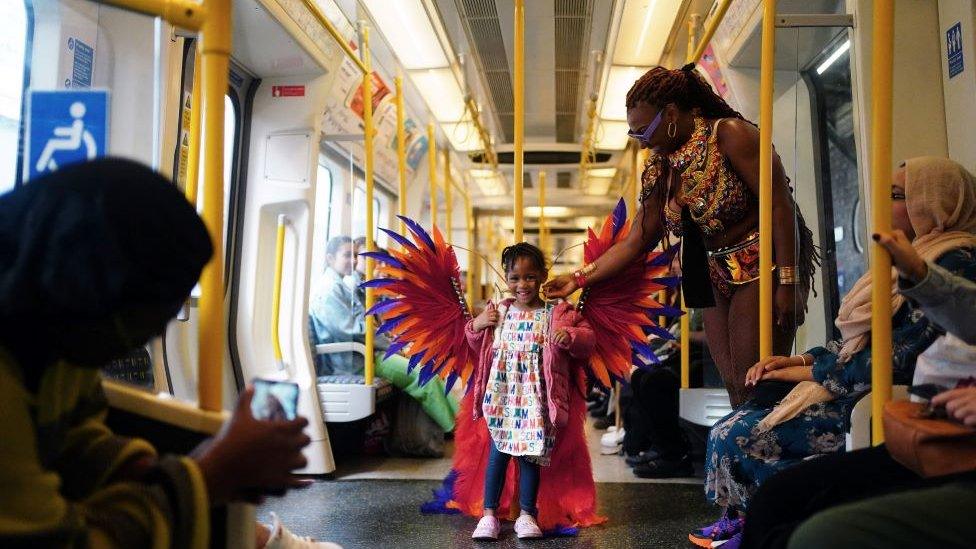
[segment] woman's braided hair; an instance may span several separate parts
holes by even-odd
[[[512,269],[517,258],[522,257],[528,257],[540,271],[545,272],[547,269],[544,254],[538,247],[526,242],[521,242],[505,248],[502,253],[502,263],[503,269],[506,274]]]
[[[687,111],[698,108],[704,118],[710,119],[731,118],[745,119],[741,114],[730,106],[722,97],[717,94],[703,77],[694,70],[694,63],[689,63],[680,69],[670,70],[660,66],[653,67],[637,80],[626,96],[626,109],[633,109],[640,101],[660,108],[672,102],[681,109]]]

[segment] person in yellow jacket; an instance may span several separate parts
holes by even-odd
[[[195,211],[173,185],[144,166],[121,160],[102,160],[65,168],[0,197],[0,547],[205,547],[209,542],[209,506],[235,500],[258,501],[264,494],[279,493],[304,484],[291,472],[306,465],[300,450],[310,441],[303,431],[307,420],[257,421],[250,414],[251,389],[244,392],[226,428],[192,456],[159,456],[148,442],[115,436],[104,423],[107,408],[98,368],[160,333],[190,292],[213,251],[206,229]]]

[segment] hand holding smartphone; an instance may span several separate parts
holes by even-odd
[[[251,413],[258,420],[280,421],[293,420],[297,417],[297,411],[299,388],[296,383],[285,381],[279,381],[257,378],[253,380],[254,394],[251,403]]]

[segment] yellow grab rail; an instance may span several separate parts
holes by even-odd
[[[222,407],[222,371],[225,336],[223,266],[223,196],[224,96],[228,86],[229,58],[231,51],[231,0],[206,0],[205,4],[183,0],[103,0],[104,3],[163,18],[173,25],[200,32],[200,65],[202,94],[203,130],[207,137],[204,147],[204,154],[207,159],[204,172],[204,202],[203,219],[213,244],[213,256],[204,269],[201,278],[200,321],[198,384],[198,406],[204,410],[219,411]]]
[[[448,241],[452,240],[453,200],[451,189],[452,183],[450,157],[450,150],[447,146],[444,150],[444,187],[445,215],[446,219],[445,224],[445,234]]]
[[[759,350],[760,359],[772,355],[772,299],[773,295],[772,228],[772,177],[773,151],[772,147],[774,72],[775,68],[775,26],[776,0],[763,0],[762,41],[760,84],[760,188],[759,196],[760,274],[759,325],[760,329]]]
[[[368,253],[376,250],[375,238],[375,224],[373,203],[374,197],[374,144],[373,97],[371,59],[369,48],[369,28],[365,24],[360,29],[362,40],[362,53],[365,69],[362,80],[364,112],[366,211],[366,245]],[[373,384],[375,368],[375,337],[376,321],[375,316],[369,314],[366,318],[365,335],[366,352],[364,374],[364,383],[368,386]],[[365,281],[373,280],[375,260],[367,256]],[[366,310],[372,307],[375,301],[374,288],[366,287]]]
[[[355,63],[361,73],[366,74],[371,72],[368,64],[358,57],[346,39],[341,34],[331,21],[328,19],[314,0],[302,0],[304,4],[312,14],[315,19],[322,25],[332,37],[336,43],[340,46],[348,58]]]
[[[709,20],[709,24],[704,33],[701,37],[693,56],[690,61],[697,62],[700,60],[704,52],[711,40],[719,25],[723,19],[733,0],[722,0],[722,2],[718,7],[713,17]]]
[[[407,180],[407,171],[405,135],[405,110],[402,83],[402,76],[397,75],[395,79],[396,105],[397,133],[397,147],[399,195],[398,196],[398,214],[405,217],[407,214],[406,202],[407,202],[406,190]],[[404,221],[401,220],[399,224],[400,234],[406,234],[406,227]]]
[[[232,38],[231,27],[231,0],[206,0],[208,14],[201,30],[201,44],[203,133],[208,137],[203,144],[204,166],[204,203],[203,218],[213,243],[213,256],[203,272],[201,280],[198,387],[200,408],[217,412],[222,409],[222,384],[223,360],[226,343],[226,316],[224,312],[224,264],[223,241],[224,215],[224,99],[227,92]]]
[[[427,130],[428,138],[429,183],[430,193],[430,206],[431,228],[437,225],[437,184],[436,180],[437,160],[437,154],[435,136],[435,127],[433,122],[429,122]]]
[[[893,57],[893,3],[877,1],[873,5],[871,106],[872,114],[871,159],[871,180],[872,228],[874,233],[891,231],[891,170]],[[879,244],[873,243],[871,252],[872,296],[871,370],[872,375],[872,443],[876,445],[884,443],[883,418],[883,406],[891,399],[892,385],[892,358],[891,257]]]
[[[272,341],[275,361],[279,370],[283,370],[284,366],[283,355],[280,340],[280,317],[283,263],[285,238],[286,216],[282,214],[277,217],[276,249],[272,309]]]
[[[191,93],[190,121],[188,130],[189,134],[188,153],[185,187],[184,191],[188,201],[196,208],[199,184],[199,170],[201,123],[201,68],[200,42],[194,43],[194,63]]]
[[[522,242],[524,238],[523,233],[524,226],[523,195],[524,173],[523,169],[524,159],[524,11],[524,0],[515,0],[514,25],[514,72],[513,76],[514,94],[514,234],[515,242]]]
[[[478,258],[469,252],[467,270],[465,280],[469,307],[473,309],[475,301],[475,272],[478,266]],[[469,250],[475,250],[474,224],[472,207],[469,195],[466,191],[463,195],[465,208],[465,220],[467,235],[467,243]]]
[[[207,1],[203,3],[193,0],[96,0],[102,3],[108,4],[143,14],[162,18],[176,27],[196,31],[201,31],[207,19],[211,2]]]

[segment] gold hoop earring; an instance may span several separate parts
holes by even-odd
[[[667,135],[669,139],[674,139],[674,138],[676,134],[676,124],[673,122],[669,122],[669,124],[667,128]]]

